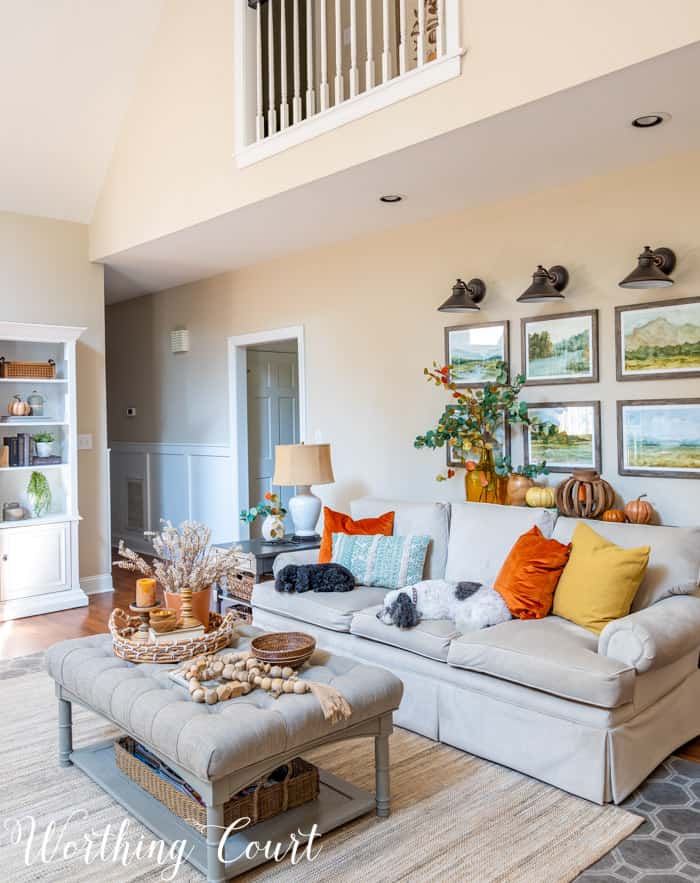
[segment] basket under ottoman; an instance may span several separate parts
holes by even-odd
[[[376,807],[378,815],[389,814],[389,736],[392,730],[392,715],[402,699],[403,684],[390,672],[318,650],[301,676],[313,681],[332,684],[352,706],[351,718],[334,723],[326,720],[313,694],[285,694],[276,700],[263,690],[214,705],[192,703],[186,691],[168,676],[173,666],[131,663],[113,656],[109,634],[56,643],[47,653],[48,671],[55,681],[59,704],[59,753],[61,765],[76,764],[165,842],[185,839],[193,847],[189,860],[212,881],[224,881],[267,860],[262,850],[249,860],[244,853],[248,842],[286,842],[291,831],[316,829],[322,834]],[[375,738],[376,795],[370,795],[322,770],[319,798],[229,837],[222,862],[218,854],[220,832],[224,830],[224,806],[229,798],[289,761],[318,746],[361,736]],[[198,792],[206,805],[207,839],[200,835],[117,769],[112,742],[73,752],[71,704],[75,702],[105,718],[146,747]],[[253,627],[239,626],[231,644],[237,650],[247,649],[251,638],[262,633]]]

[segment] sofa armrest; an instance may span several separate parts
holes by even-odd
[[[286,566],[292,564],[301,565],[317,563],[319,553],[318,549],[312,549],[281,553],[275,559],[273,565],[273,573],[276,577],[279,571]]]
[[[673,662],[695,649],[700,653],[700,598],[689,596],[672,596],[649,607],[607,624],[600,635],[598,653],[625,663],[635,668],[638,673],[660,668]]]

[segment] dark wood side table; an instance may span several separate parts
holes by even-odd
[[[275,558],[281,553],[320,549],[321,539],[318,538],[303,542],[285,542],[271,543],[260,539],[236,541],[214,545],[215,549],[226,551],[234,547],[238,547],[236,571],[234,575],[234,584],[225,589],[217,585],[217,611],[221,613],[223,604],[228,602],[237,607],[243,615],[246,610],[250,615],[252,589],[255,584],[271,577]]]

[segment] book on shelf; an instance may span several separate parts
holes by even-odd
[[[62,457],[55,455],[44,457],[35,456],[31,456],[31,463],[30,465],[38,467],[52,465],[58,465],[62,463]]]
[[[158,633],[151,628],[149,630],[149,640],[154,643],[172,643],[190,640],[204,635],[205,631],[204,626],[200,625],[189,628],[178,628],[170,632]]]
[[[20,465],[19,441],[17,435],[3,438],[4,445],[8,447],[9,451],[8,465],[11,467],[16,467]]]

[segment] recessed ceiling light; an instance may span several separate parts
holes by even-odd
[[[645,129],[655,127],[670,119],[670,114],[664,113],[655,113],[642,115],[632,120],[631,124],[633,127]]]
[[[405,198],[399,194],[387,194],[380,197],[380,201],[384,203],[391,204],[397,203],[403,200]]]

